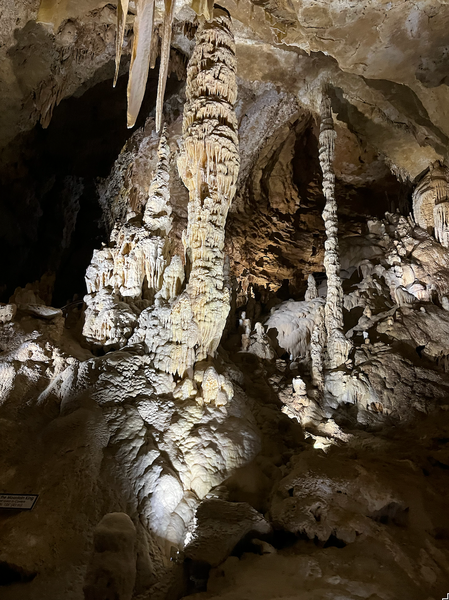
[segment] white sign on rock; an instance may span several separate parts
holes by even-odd
[[[4,508],[8,509],[31,510],[33,507],[39,495],[27,494],[0,494],[0,509]]]

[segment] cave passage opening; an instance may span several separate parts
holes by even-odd
[[[84,276],[91,259],[93,250],[107,240],[102,211],[98,201],[98,181],[107,177],[123,146],[135,131],[144,125],[146,120],[155,111],[159,65],[159,59],[155,69],[150,69],[142,109],[134,128],[126,129],[126,97],[127,75],[119,77],[116,87],[112,87],[112,78],[95,84],[80,95],[75,95],[61,101],[55,109],[49,127],[44,130],[39,123],[30,131],[21,134],[0,151],[0,249],[7,258],[0,283],[0,301],[7,302],[16,287],[39,280],[46,274],[55,279],[51,303],[60,308],[75,299],[81,300],[86,290]],[[179,91],[182,82],[172,76],[167,81],[166,100]],[[113,67],[112,62],[109,69],[112,77]]]
[[[278,301],[303,299],[309,274],[313,274],[319,287],[326,279],[323,266],[324,254],[324,224],[321,214],[325,203],[322,191],[322,176],[319,162],[318,143],[319,127],[311,115],[302,116],[295,122],[289,123],[282,135],[277,131],[261,150],[245,186],[236,199],[241,208],[229,214],[227,228],[228,252],[231,256],[233,272],[244,293],[240,292],[240,307],[248,300],[247,289],[259,301],[264,298],[270,308],[274,298]],[[381,154],[349,130],[345,123],[337,121],[336,155],[334,164],[336,179],[336,196],[339,220],[339,237],[357,235],[362,237],[368,235],[367,218],[383,218],[386,212],[410,214],[412,205],[412,184],[398,180]]]

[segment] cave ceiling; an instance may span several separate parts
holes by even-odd
[[[332,86],[337,124],[384,158],[397,175],[413,180],[434,160],[444,158],[447,150],[449,100],[447,83],[449,3],[442,1],[396,2],[362,0],[272,1],[224,0],[221,4],[231,13],[234,23],[240,87],[252,85],[256,95],[269,88],[294,95],[300,108],[316,115],[319,92],[324,82]],[[59,2],[55,0],[25,1],[4,0],[1,7],[0,32],[0,147],[4,147],[21,133],[30,129],[39,121],[48,127],[55,106],[64,98],[80,94],[97,83],[112,77],[115,48],[116,5],[102,1],[92,0]],[[175,26],[172,46],[186,55],[191,47],[184,33],[184,23],[194,21],[196,15],[188,5],[177,2],[175,12]],[[135,4],[131,2],[126,29],[122,63],[124,71],[129,55]],[[163,2],[156,4],[156,23],[162,20]],[[354,170],[354,162],[347,161],[347,171]]]

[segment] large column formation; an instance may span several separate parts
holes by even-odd
[[[84,298],[87,305],[84,332],[89,342],[106,347],[144,343],[157,369],[182,376],[194,367],[195,363],[214,355],[220,341],[230,308],[230,290],[226,279],[224,249],[226,216],[235,193],[239,166],[238,125],[234,110],[237,93],[235,49],[228,12],[216,6],[213,20],[205,23],[197,33],[196,44],[188,66],[183,126],[183,149],[178,161],[179,172],[189,192],[188,225],[183,237],[188,278],[183,291],[185,273],[181,258],[174,255],[169,265],[171,217],[169,186],[169,150],[165,130],[161,138],[158,164],[142,219],[130,212],[129,221],[112,233],[110,247],[95,252],[86,276],[88,295]]]
[[[327,279],[327,294],[324,312],[325,324],[327,335],[327,367],[334,368],[339,366],[347,360],[351,346],[350,342],[345,337],[343,331],[343,293],[340,275],[340,263],[338,237],[338,227],[337,204],[335,198],[335,176],[333,166],[336,133],[334,128],[330,98],[323,93],[320,110],[321,119],[319,141],[319,158],[323,176],[323,193],[325,197],[325,206],[322,214],[325,226],[326,237],[324,263]]]
[[[196,45],[187,69],[186,103],[183,122],[184,150],[178,162],[180,174],[189,192],[188,225],[184,240],[186,256],[191,269],[187,292],[191,300],[193,317],[200,330],[200,345],[197,355],[199,360],[214,352],[219,344],[230,306],[229,290],[224,282],[224,244],[226,216],[235,193],[239,166],[238,135],[238,125],[234,110],[237,95],[235,47],[228,12],[216,6],[213,21],[205,23],[197,35]]]
[[[225,280],[224,253],[225,224],[228,211],[235,193],[239,166],[238,137],[238,125],[234,110],[237,92],[235,50],[229,14],[223,9],[215,7],[213,21],[205,23],[197,32],[196,44],[187,68],[186,100],[183,119],[183,149],[178,161],[179,174],[189,191],[188,226],[183,235],[188,279],[185,289],[178,297],[160,305],[153,310],[143,311],[140,321],[139,332],[132,341],[144,341],[156,368],[174,374],[192,374],[190,370],[197,362],[214,355],[220,341],[230,308],[230,290]]]

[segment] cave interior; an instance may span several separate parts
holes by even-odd
[[[441,0],[401,3],[364,0],[225,0],[220,5],[198,0],[80,1],[22,0],[4,3],[0,31],[0,247],[5,260],[0,284],[0,595],[3,600],[242,600],[248,598],[295,600],[438,600],[449,593],[449,208],[448,126],[449,4]]]

